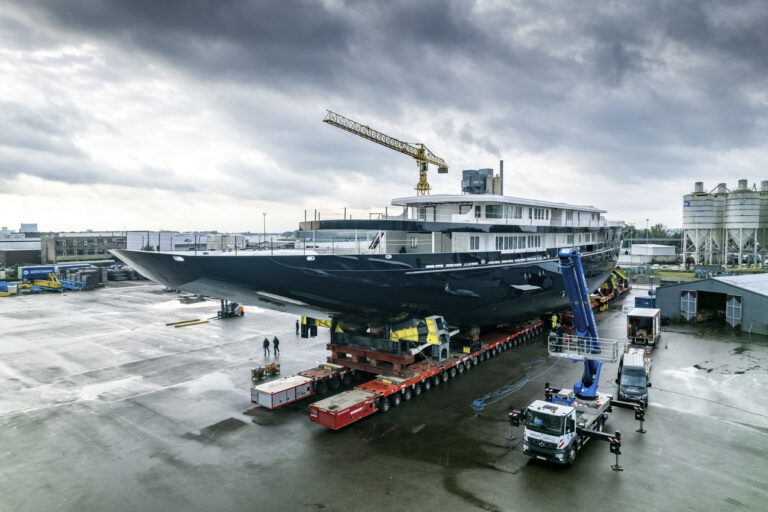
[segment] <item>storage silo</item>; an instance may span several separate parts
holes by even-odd
[[[728,193],[725,216],[725,226],[727,234],[727,264],[756,263],[759,248],[758,243],[758,232],[761,226],[760,222],[761,212],[761,192],[754,187],[749,188],[747,179],[740,179],[737,188]]]
[[[683,197],[683,253],[684,261],[688,262],[692,259],[696,264],[706,263],[710,264],[719,256],[722,239],[723,226],[722,228],[723,217],[722,213],[725,202],[721,194],[705,192],[703,182],[695,182],[694,192]],[[720,184],[716,190],[720,191]]]

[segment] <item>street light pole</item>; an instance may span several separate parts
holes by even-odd
[[[263,249],[266,243],[266,217],[267,213],[263,211]]]

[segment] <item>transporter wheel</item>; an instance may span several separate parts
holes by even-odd
[[[472,366],[471,360],[466,360],[464,363],[464,369],[467,370],[471,369],[471,365]]]
[[[395,407],[399,406],[402,400],[401,397],[402,396],[398,393],[394,393],[390,398],[391,404],[394,408]]]
[[[338,377],[333,377],[335,378],[330,379],[329,384],[330,389],[334,390],[338,390],[340,387],[341,382],[340,381]]]
[[[605,418],[600,418],[597,423],[595,429],[596,430],[600,432],[604,431],[603,430],[603,429]]]
[[[431,389],[431,383],[430,379],[428,379],[423,382],[423,389],[425,393]]]
[[[577,454],[577,449],[576,451],[575,445],[572,444],[570,448],[569,447],[568,456],[569,457],[568,464],[569,466],[573,466],[575,462]]]
[[[346,386],[348,386],[351,384],[352,380],[352,379],[349,373],[345,373],[341,378],[341,383]]]
[[[388,398],[384,397],[381,397],[379,404],[379,409],[382,413],[386,413],[390,408],[390,404]]]
[[[406,401],[410,400],[412,397],[412,392],[411,388],[406,388],[403,393],[403,399]]]
[[[441,380],[439,376],[440,375],[436,375],[432,377],[432,382],[434,386],[438,386],[440,384]]]
[[[318,394],[323,395],[327,394],[328,390],[328,386],[327,382],[323,381],[321,381],[316,384],[316,390]]]
[[[483,361],[488,357],[487,352],[483,352],[479,357],[479,361]]]
[[[459,363],[453,370],[457,372],[459,374],[463,373],[463,372],[465,368],[463,363]]]
[[[352,379],[356,382],[360,382],[362,379],[362,374],[360,371],[356,371],[352,373]]]
[[[443,382],[444,382],[448,381],[449,377],[448,373],[444,371],[440,373],[440,377]]]
[[[419,396],[420,395],[422,391],[422,387],[420,383],[417,383],[413,385],[413,392],[415,396]]]
[[[472,358],[472,363],[473,365],[477,365],[479,362],[478,357],[476,356]]]
[[[449,374],[451,378],[455,378],[457,375],[457,371],[456,367],[454,367],[450,369]]]

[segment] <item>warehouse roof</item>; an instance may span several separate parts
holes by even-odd
[[[768,273],[763,273],[759,274],[753,274],[734,276],[721,276],[712,278],[715,280],[741,288],[761,295],[768,296]]]

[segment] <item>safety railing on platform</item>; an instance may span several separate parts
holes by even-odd
[[[570,359],[575,360],[593,360],[612,363],[618,360],[618,350],[619,342],[615,339],[583,337],[572,335],[567,335],[559,336],[551,332],[548,341],[548,351],[550,356]]]

